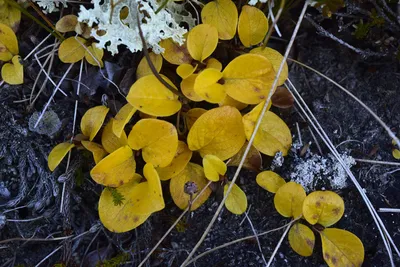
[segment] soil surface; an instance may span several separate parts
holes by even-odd
[[[59,127],[53,131],[49,125],[41,125],[41,131],[32,131],[29,121],[34,112],[40,112],[52,93],[53,88],[49,83],[32,108],[28,102],[14,102],[29,98],[33,81],[39,70],[32,60],[26,65],[29,81],[21,86],[3,86],[0,91],[0,238],[0,266],[34,266],[39,263],[43,266],[53,266],[58,263],[63,263],[67,266],[95,266],[104,260],[112,266],[136,266],[157,242],[181,213],[166,193],[166,209],[151,216],[149,220],[136,230],[123,234],[114,234],[103,228],[99,222],[97,211],[97,204],[102,188],[90,179],[89,172],[93,164],[89,155],[74,152],[67,175],[60,171],[51,174],[47,167],[47,155],[56,144],[70,139],[73,125],[75,99],[72,95],[75,89],[79,66],[74,66],[62,87],[69,93],[68,98],[58,94],[49,109],[57,115],[48,121],[59,123]],[[325,74],[345,87],[372,109],[396,134],[400,134],[400,79],[399,64],[394,59],[370,58],[366,59],[330,39],[316,35],[314,28],[305,28],[300,33],[291,56]],[[384,130],[365,109],[339,89],[318,75],[294,63],[290,63],[290,78],[338,150],[353,157],[383,161],[393,161],[391,139]],[[198,251],[200,253],[233,240],[283,226],[290,221],[279,215],[273,205],[273,196],[255,183],[256,172],[242,170],[238,183],[247,195],[249,205],[248,218],[234,215],[224,210]],[[347,179],[347,186],[335,190],[345,201],[345,213],[342,219],[332,227],[345,229],[357,235],[363,242],[365,249],[364,266],[390,266],[389,259],[378,230],[363,200],[351,181]],[[162,243],[146,266],[179,266],[200,238],[222,199],[222,191],[216,191],[204,205],[191,214],[187,222],[179,224]],[[400,208],[400,168],[393,166],[358,162],[351,169],[375,208]],[[213,252],[199,259],[193,266],[264,266],[263,255],[268,262],[285,229],[281,229],[259,238],[261,253],[256,239],[252,238]],[[114,111],[122,104],[118,91],[90,67],[83,75],[85,97],[79,98],[78,121],[87,108],[98,105],[105,100]],[[288,122],[297,145],[300,141],[296,125],[298,123],[303,145],[311,141],[308,153],[329,157],[329,151],[318,136],[320,153],[311,134],[308,122],[295,106],[289,109],[272,109]],[[273,262],[273,266],[326,266],[322,258],[321,243],[317,236],[314,254],[308,258],[298,256],[290,247],[285,236]],[[120,54],[114,63],[107,63],[104,73],[120,84],[124,92],[124,83],[129,84],[126,71],[134,72],[140,56],[135,56],[133,60],[127,60],[126,55]],[[380,213],[382,219],[396,244],[400,244],[400,213]],[[297,149],[293,148],[281,167],[274,169],[288,181],[299,158],[308,157],[300,154],[301,146]],[[312,189],[331,189],[329,179],[323,177]],[[26,38],[22,50],[29,51],[39,41]],[[52,75],[62,76],[67,67],[57,63]],[[264,158],[263,167],[269,170],[271,158]],[[20,25],[35,33],[36,27],[25,24]],[[228,178],[233,176],[235,168],[229,167]],[[56,238],[73,235],[67,242]],[[396,263],[400,264],[399,258],[394,256]],[[61,204],[65,209],[60,213]]]

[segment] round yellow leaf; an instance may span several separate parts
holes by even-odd
[[[3,0],[1,0],[0,3],[0,23],[4,24],[10,27],[15,33],[18,30],[21,18],[21,11],[17,8],[7,3]]]
[[[182,80],[181,85],[180,83],[182,93],[189,99],[193,101],[198,102],[205,100],[197,94],[194,90],[194,84],[198,74],[192,74],[187,78]]]
[[[190,64],[185,64],[187,63],[183,64],[182,64],[177,67],[176,72],[182,79],[186,79],[194,73],[197,68],[198,65],[193,66]]]
[[[284,179],[276,173],[272,171],[263,171],[257,175],[256,180],[257,184],[264,189],[272,193],[276,193],[278,189],[286,183]]]
[[[217,47],[218,41],[218,33],[217,28],[211,25],[205,24],[200,24],[191,29],[188,35],[187,42],[187,47],[190,54],[192,58],[196,60],[201,62],[211,55]]]
[[[132,150],[127,146],[123,146],[115,151],[104,158],[91,170],[90,174],[93,180],[98,183],[107,186],[113,187],[117,187],[127,183],[132,180],[135,176],[136,163],[134,157]]]
[[[106,107],[101,105],[102,106],[97,106],[90,109],[86,111],[81,120],[80,126],[82,133],[86,136],[88,136],[90,141],[92,141],[98,132],[101,128],[103,124],[107,114],[109,110],[110,109]]]
[[[163,58],[169,62],[170,63],[176,65],[180,65],[186,63],[190,64],[192,60],[192,59],[187,49],[186,43],[182,45],[176,44],[178,43],[173,42],[171,38],[167,39],[165,39],[160,42],[160,47],[164,48],[164,52],[162,54]]]
[[[20,61],[22,61],[21,60],[20,56],[14,56],[12,59],[12,63],[5,63],[2,68],[1,71],[1,75],[3,80],[7,83],[11,85],[23,84],[24,73],[23,70],[23,66]]]
[[[89,64],[93,65],[94,66],[102,68],[104,65],[102,60],[104,53],[103,49],[97,47],[95,43],[92,43],[85,51],[85,58]]]
[[[400,158],[400,150],[397,149],[393,149],[392,151],[392,155],[394,158],[399,160]]]
[[[241,148],[245,141],[245,137],[241,114],[237,109],[229,106],[223,106],[225,107],[220,107],[209,110],[198,118],[190,129],[187,139],[189,149],[193,151],[198,151],[203,156],[210,154],[214,155],[223,160],[228,159],[237,153]]]
[[[223,71],[224,86],[227,94],[236,100],[248,104],[257,104],[266,99],[271,89],[275,75],[275,72],[271,63],[267,58],[256,54],[244,54],[231,61]]]
[[[291,228],[288,234],[288,237],[289,243],[293,250],[300,255],[303,256],[307,257],[312,255],[315,242],[315,236],[312,230],[307,226],[303,224],[299,223],[295,223]]]
[[[232,213],[237,215],[241,215],[242,214],[246,211],[247,207],[247,199],[246,195],[240,188],[240,187],[235,184],[234,184],[231,191],[228,196],[225,203],[225,207]],[[230,182],[224,186],[224,196],[226,195]]]
[[[224,40],[228,40],[232,39],[235,35],[238,21],[238,12],[236,6],[234,2],[230,0],[219,0],[210,2],[204,6],[201,12],[201,17],[204,24],[208,24],[212,25],[216,27],[218,31],[218,35],[219,39]]]
[[[253,143],[254,147],[262,153],[270,156],[274,156],[278,152],[282,152],[283,156],[286,156],[288,151],[290,148],[292,141],[291,133],[288,127],[283,120],[278,117],[277,115],[270,111],[267,111],[262,119],[261,124],[258,130]],[[249,141],[254,130],[258,115],[260,114],[264,101],[257,106],[249,113],[243,116],[243,121],[246,137]]]
[[[122,195],[124,199],[121,205],[115,205],[113,201],[113,197],[109,189],[105,188],[100,196],[98,208],[99,212],[99,216],[102,223],[108,230],[113,232],[120,233],[129,231],[139,226],[143,223],[150,217],[151,213],[144,215],[138,215],[131,212],[133,206],[134,206],[136,198],[133,194],[137,189],[138,184],[136,181],[132,181],[115,189]]]
[[[8,61],[12,59],[14,55],[18,55],[19,51],[17,38],[14,32],[8,25],[1,23],[0,24],[0,61]]]
[[[143,57],[139,63],[139,64],[136,71],[136,78],[139,79],[142,77],[153,74],[153,73],[148,64],[146,57]],[[160,72],[163,63],[162,56],[159,54],[155,54],[154,52],[150,52],[149,55],[150,59],[154,66],[158,73],[159,72]]]
[[[206,69],[212,68],[218,70],[218,71],[222,71],[222,63],[217,60],[218,59],[212,58],[208,58],[206,61]]]
[[[251,146],[249,151],[243,164],[243,168],[245,168],[258,172],[261,170],[262,166],[262,158],[260,152],[252,146]],[[248,144],[247,140],[238,153],[233,156],[229,161],[228,166],[239,166],[240,163],[243,157]]]
[[[321,224],[325,227],[328,227],[336,223],[343,216],[344,210],[344,202],[342,198],[337,194],[331,191],[315,191],[308,195],[305,199],[303,203],[303,216],[309,223],[313,225],[317,223]]]
[[[168,166],[161,168],[156,168],[157,171],[159,176],[162,181],[168,180],[177,175],[184,169],[190,160],[192,156],[192,151],[190,151],[188,147],[184,142],[180,141],[178,141],[178,147],[175,155],[173,160],[172,161]]]
[[[247,107],[248,105],[244,103],[238,101],[232,98],[228,95],[226,95],[224,99],[220,102],[217,104],[220,106],[231,106],[237,108],[239,110],[241,110]]]
[[[73,63],[77,62],[81,60],[85,57],[86,50],[84,46],[86,42],[86,40],[80,37],[69,37],[62,42],[59,47],[58,53],[60,60],[64,63]]]
[[[157,172],[154,167],[151,163],[148,163],[144,166],[143,171],[144,177],[146,178],[147,182],[140,183],[134,190],[132,194],[135,198],[131,212],[135,214],[144,215],[158,211],[163,209],[165,206],[160,179]]]
[[[75,31],[75,28],[78,23],[78,17],[75,15],[67,15],[65,16],[64,16],[60,19],[58,21],[55,26],[57,31],[64,33],[68,32]]]
[[[65,142],[57,145],[53,148],[48,157],[48,166],[50,170],[50,171],[54,171],[55,169],[61,162],[66,155],[75,145],[71,143],[67,142]]]
[[[288,182],[279,188],[274,197],[274,204],[276,209],[282,216],[287,217],[291,217],[295,219],[300,218],[302,214],[302,208],[303,202],[306,197],[306,193],[301,185],[294,182]]]
[[[194,109],[190,109],[184,116],[187,129],[190,130],[193,125],[198,118],[203,114],[207,112],[207,110],[200,108],[192,108]]]
[[[248,5],[244,5],[240,14],[238,24],[238,34],[240,39],[242,43],[245,47],[249,47],[255,45],[259,43],[263,40],[266,35],[268,31],[268,20],[263,12],[259,9]]]
[[[171,178],[170,183],[170,190],[171,196],[174,202],[179,208],[183,210],[187,208],[190,198],[190,196],[184,192],[184,187],[187,182],[194,182],[198,188],[198,192],[193,195],[193,200],[198,195],[207,184],[207,180],[204,175],[204,172],[202,167],[196,164],[189,162],[186,166],[183,171],[176,176]],[[195,210],[203,204],[208,198],[212,192],[210,188],[206,188],[202,194],[197,200],[193,202],[191,207],[191,211]]]
[[[128,143],[131,148],[135,150],[139,150],[142,149],[142,155],[145,162],[151,163],[156,167],[166,167],[171,163],[176,153],[178,146],[178,137],[176,129],[174,125],[168,122],[156,119],[142,119],[133,126],[128,138]]]
[[[217,103],[223,101],[226,95],[223,85],[219,84],[218,82],[222,77],[222,73],[216,69],[210,68],[202,71],[197,77],[194,84],[194,89],[195,93],[201,97],[206,101],[210,103]]]
[[[82,140],[81,143],[85,149],[90,150],[88,151],[92,152],[95,163],[97,164],[108,154],[101,145],[97,144],[98,143]]]
[[[138,80],[131,86],[130,90],[126,99],[132,106],[141,111],[145,113],[150,115],[163,117],[170,116],[176,113],[180,110],[181,106],[181,102],[178,100],[178,96],[173,93],[167,88],[153,75],[148,75],[143,77]],[[161,75],[164,80],[176,89],[172,82],[165,76]]]
[[[113,133],[118,137],[122,137],[121,136],[124,131],[125,126],[130,120],[136,111],[136,110],[133,106],[128,103],[127,103],[118,111],[113,122],[112,129]]]
[[[221,175],[225,175],[226,171],[227,171],[227,167],[225,163],[217,157],[213,155],[205,155],[203,158],[203,166],[206,178],[211,181],[215,182],[219,181],[220,174]]]
[[[127,136],[124,130],[119,138],[117,135],[116,136],[113,130],[115,121],[115,119],[110,119],[110,120],[106,125],[103,130],[101,138],[101,142],[103,147],[109,153],[111,153],[120,148],[128,144]]]
[[[364,247],[360,239],[355,235],[345,230],[333,228],[327,228],[320,232],[321,237],[323,254],[324,259],[329,267],[335,267],[350,266],[361,267],[364,260]]]
[[[268,47],[264,48],[263,47],[259,47],[251,50],[250,53],[257,54],[266,57],[271,63],[275,72],[275,76],[277,74],[281,63],[284,58],[279,52],[273,49]],[[278,80],[277,86],[278,85],[282,85],[288,77],[288,66],[286,62],[285,62],[280,76]]]

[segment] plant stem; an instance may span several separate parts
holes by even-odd
[[[284,9],[285,4],[286,0],[281,0],[280,6],[276,16],[275,15],[275,20],[273,20],[273,22],[265,38],[264,38],[262,47],[265,48],[274,30],[275,26],[277,23]]]

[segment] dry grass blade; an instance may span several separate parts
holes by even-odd
[[[279,78],[282,72],[285,62],[288,57],[290,51],[296,37],[302,21],[308,6],[308,0],[304,4],[304,5],[295,28],[292,35],[291,39],[287,47],[282,61],[276,75],[269,94],[266,99],[266,101],[261,112],[260,113],[258,118],[254,129],[241,161],[235,173],[231,183],[228,188],[225,195],[213,217],[200,239],[197,243],[181,266],[186,266],[189,261],[200,246],[210,231],[218,216],[224,206],[224,204],[232,189],[238,177],[245,160],[253,142],[257,132],[261,124],[261,121],[266,111],[276,86]]]
[[[337,150],[315,117],[294,86],[288,78],[289,87],[285,84],[290,91],[295,93],[293,95],[296,103],[300,109],[306,117],[310,123],[317,132],[320,137],[330,150],[331,152],[339,162],[346,172],[356,187],[363,199],[367,206],[367,207],[371,214],[375,223],[377,226],[387,251],[388,251],[389,258],[392,266],[395,266],[392,255],[391,248],[389,242],[390,242],[396,251],[396,253],[400,256],[399,250],[397,248],[391,237],[387,231],[385,226],[377,213],[375,209],[366,195],[363,189],[353,174],[345,163],[344,163]],[[289,88],[291,86],[292,90]]]

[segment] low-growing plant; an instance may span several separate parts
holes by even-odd
[[[307,195],[304,189],[300,184],[293,182],[286,183],[284,179],[274,172],[270,171],[265,171],[258,174],[256,181],[261,187],[274,194],[274,204],[277,211],[283,216],[294,220],[288,234],[289,244],[295,252],[302,256],[311,256],[315,245],[315,237],[314,233],[318,233],[321,237],[323,258],[329,266],[361,266],[364,259],[364,248],[362,242],[357,236],[346,230],[335,228],[328,228],[340,220],[344,213],[344,203],[341,197],[333,191],[315,191]]]
[[[21,62],[22,60],[19,54],[18,40],[12,28],[6,24],[0,23],[0,61],[6,62],[1,69],[1,77],[6,83],[14,85],[21,84],[23,83],[23,66]]]
[[[250,137],[283,57],[280,53],[270,48],[256,47],[230,61],[224,68],[218,59],[211,57],[219,43],[234,38],[237,29],[238,36],[244,46],[249,48],[261,43],[268,32],[268,21],[263,12],[254,7],[244,6],[239,16],[235,5],[232,1],[225,0],[208,3],[202,10],[203,23],[192,28],[187,35],[187,40],[182,46],[170,39],[161,41],[160,46],[164,48],[162,57],[154,53],[149,54],[150,62],[144,57],[138,66],[136,74],[137,80],[131,87],[126,99],[128,103],[123,106],[115,117],[108,120],[99,139],[100,143],[95,142],[109,111],[104,105],[89,109],[81,119],[81,135],[72,143],[67,142],[57,145],[49,155],[49,169],[54,170],[71,149],[76,146],[91,151],[96,165],[90,173],[94,181],[105,186],[99,201],[99,213],[101,221],[110,231],[121,232],[128,231],[143,223],[151,214],[164,208],[164,200],[160,182],[170,180],[170,194],[178,208],[195,210],[209,198],[212,189],[205,188],[209,180],[224,186],[225,192],[230,183],[225,175],[227,168],[225,161],[230,160],[230,165],[237,165],[239,157],[243,155],[246,142]],[[272,156],[279,151],[286,155],[292,141],[289,127],[276,115],[269,110],[264,117],[254,143],[254,148],[245,166],[254,169],[258,158],[261,165],[261,153]],[[72,56],[70,63],[83,60],[86,41],[80,37],[69,37],[60,45],[59,58],[65,62],[66,57]],[[235,214],[243,214],[247,208],[246,194],[235,184],[226,201],[226,208]],[[179,90],[167,76],[153,72],[152,67],[158,72],[162,71],[163,59],[178,66],[176,70],[182,81]],[[77,19],[71,16],[62,18],[57,26],[60,31],[75,30],[78,24]],[[146,163],[142,171],[144,178],[137,173],[136,161],[140,155]],[[124,131],[138,110],[142,114],[139,120],[135,119],[128,135]],[[202,166],[190,161],[194,152],[203,158]],[[283,84],[288,74],[286,63],[278,84]],[[194,183],[196,189],[188,193],[186,189],[188,181]],[[201,108],[194,108],[195,102],[209,102]],[[249,105],[256,105],[247,112],[240,112]],[[193,201],[199,192],[204,189],[203,194]],[[179,123],[182,115],[184,124]],[[211,106],[218,103],[219,107]]]

